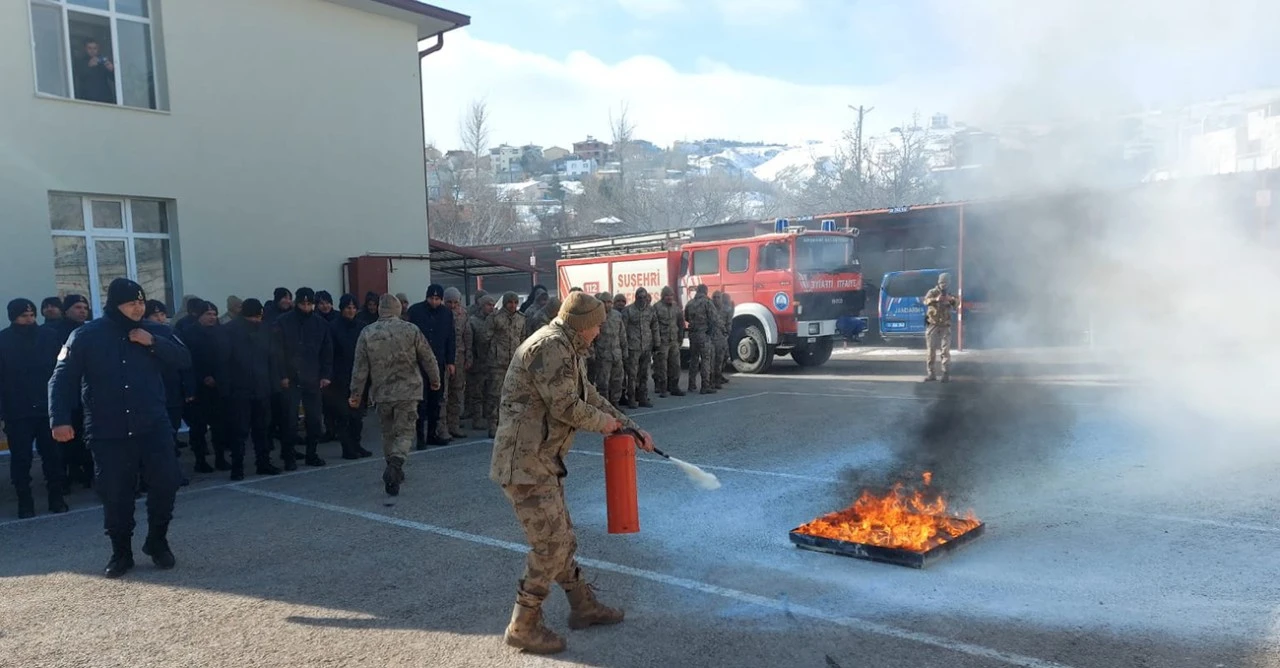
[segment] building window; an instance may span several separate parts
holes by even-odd
[[[32,36],[37,90],[41,94],[108,104],[148,109],[167,109],[158,63],[153,26],[153,0],[30,0]]]
[[[729,249],[727,256],[727,271],[731,273],[743,273],[749,270],[749,250],[745,247],[736,247]]]
[[[49,197],[56,286],[58,295],[81,294],[88,298],[94,313],[101,314],[110,282],[116,278],[125,277],[138,281],[149,297],[172,307],[173,280],[170,247],[170,217],[172,202],[158,200],[57,193],[51,193]]]

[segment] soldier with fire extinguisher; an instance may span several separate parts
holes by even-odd
[[[555,653],[565,649],[565,640],[544,625],[541,608],[554,582],[560,585],[570,602],[569,626],[573,629],[623,622],[624,612],[599,603],[575,559],[576,540],[564,497],[563,479],[567,472],[563,458],[579,429],[610,435],[624,428],[640,430],[632,420],[609,404],[588,382],[585,374],[586,355],[607,316],[603,302],[583,292],[573,292],[565,299],[555,319],[521,344],[515,351],[502,383],[499,425],[491,459],[490,479],[502,487],[531,545],[504,642],[531,653]],[[641,430],[640,448],[652,453],[654,446],[652,437]]]

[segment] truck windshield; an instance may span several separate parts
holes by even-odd
[[[857,262],[854,257],[853,238],[841,235],[801,235],[796,238],[795,262],[797,272],[830,272],[857,271]]]

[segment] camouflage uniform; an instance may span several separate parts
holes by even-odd
[[[467,324],[472,338],[471,347],[471,367],[466,371],[467,377],[465,411],[466,418],[471,421],[473,429],[487,429],[490,415],[485,406],[485,398],[489,390],[490,380],[489,360],[491,337],[489,317],[484,314],[482,303],[481,308],[469,317]],[[492,302],[491,298],[487,296],[480,298],[487,302]]]
[[[628,346],[628,355],[626,359],[626,369],[628,385],[627,390],[630,400],[629,405],[633,408],[639,406],[650,407],[648,383],[653,354],[658,345],[660,334],[655,310],[648,304],[648,293],[643,287],[636,290],[636,301],[626,308],[623,317],[626,326]]]
[[[508,498],[531,546],[519,584],[516,603],[506,635],[507,643],[533,651],[552,652],[564,649],[564,642],[541,623],[541,607],[554,582],[564,589],[571,603],[570,628],[581,628],[594,623],[622,622],[623,612],[599,605],[583,578],[575,557],[577,542],[565,502],[562,479],[568,473],[562,458],[569,450],[579,429],[604,433],[616,417],[625,427],[638,428],[636,424],[602,398],[586,379],[585,356],[588,347],[579,332],[558,318],[519,346],[503,379],[499,427],[491,456],[490,480],[500,485]]]
[[[532,310],[533,312],[527,317],[522,336],[526,339],[542,327],[547,325],[556,315],[560,307],[560,299],[557,297],[550,297],[545,305],[541,308]]]
[[[400,318],[401,305],[393,296],[385,295],[380,304],[380,319],[364,328],[357,341],[350,387],[350,398],[360,400],[367,381],[371,382],[368,398],[376,407],[380,423],[384,455],[388,465],[383,477],[390,494],[403,479],[403,468],[416,437],[417,408],[424,391],[422,373],[426,373],[432,386],[442,382],[436,359],[420,328]]]
[[[594,383],[599,393],[616,407],[621,401],[624,378],[624,364],[627,334],[621,313],[610,307],[605,321],[602,325],[600,333],[593,344],[595,364],[597,375],[594,379]],[[602,293],[596,297],[602,301],[608,301],[608,293]]]
[[[697,378],[701,377],[701,393],[706,394],[714,392],[710,374],[713,363],[714,348],[711,339],[718,316],[714,305],[706,295],[705,287],[700,286],[696,295],[685,307],[685,315],[690,343],[690,351],[688,392],[697,390]]]
[[[734,304],[730,295],[726,291],[722,296],[721,304],[723,319],[723,354],[717,370],[720,387],[728,381],[724,371],[731,363],[730,339],[733,330]]]
[[[654,356],[654,365],[653,374],[655,389],[663,398],[670,393],[679,396],[685,394],[679,389],[680,373],[680,352],[684,335],[685,323],[681,307],[674,301],[669,305],[664,301],[667,296],[675,297],[672,288],[663,286],[661,294],[662,298],[653,307],[659,327],[658,348]]]
[[[453,311],[453,321],[455,333],[455,358],[452,362],[455,366],[455,371],[445,385],[445,399],[441,402],[440,417],[437,430],[439,438],[447,440],[451,437],[465,437],[466,433],[461,430],[461,420],[468,376],[467,363],[470,358],[473,344],[473,337],[464,308],[459,304]]]
[[[499,424],[499,413],[498,408],[503,380],[507,372],[507,368],[516,349],[524,339],[525,316],[519,312],[509,313],[504,306],[515,294],[506,292],[503,297],[504,307],[495,311],[489,318],[490,343],[488,359],[490,382],[485,403],[485,412],[490,415],[489,428],[490,437],[494,436]]]
[[[946,383],[949,379],[951,335],[951,318],[957,306],[956,296],[948,294],[949,275],[944,273],[939,276],[938,285],[928,291],[923,300],[926,306],[927,381],[937,379],[935,372],[937,357],[941,352],[942,381]]]

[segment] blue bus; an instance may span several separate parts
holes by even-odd
[[[884,275],[880,286],[879,305],[879,330],[881,338],[887,341],[897,339],[923,339],[925,332],[925,321],[926,307],[923,302],[924,295],[937,284],[938,276],[943,273],[951,273],[953,289],[956,275],[950,269],[934,268],[929,269],[889,272]]]

